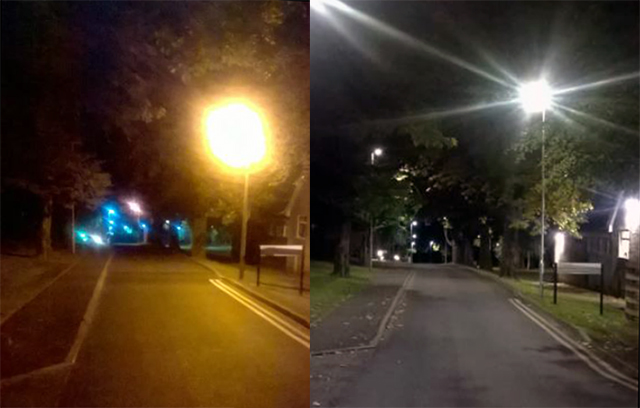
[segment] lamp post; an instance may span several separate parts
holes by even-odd
[[[417,237],[417,235],[413,233],[413,230],[414,226],[417,226],[417,221],[413,220],[410,225],[410,234],[412,239],[411,246],[411,251],[409,259],[409,263],[413,263],[413,256],[415,244],[414,238],[415,240]]]
[[[369,245],[369,255],[370,253],[369,262],[369,271],[372,272],[373,252],[373,244],[374,228],[373,217],[371,214],[370,216]],[[383,155],[383,150],[380,148],[375,148],[371,153],[371,165],[373,166],[375,163],[375,157]]]
[[[523,85],[519,90],[519,99],[524,110],[528,113],[542,113],[541,150],[541,220],[540,263],[540,274],[539,278],[540,292],[540,296],[543,297],[544,254],[545,232],[545,163],[544,159],[545,153],[545,128],[546,110],[551,107],[552,99],[552,91],[547,82],[543,79]]]
[[[262,161],[266,153],[266,141],[262,121],[259,114],[254,110],[242,102],[234,102],[227,105],[207,110],[205,114],[205,130],[207,142],[212,154],[225,165],[243,173],[244,179],[240,251],[239,279],[243,280],[246,264],[246,251],[247,227],[249,216],[249,177],[252,166]]]
[[[132,201],[127,202],[128,205],[130,210],[136,215],[136,222],[139,229],[140,227],[140,216],[142,212],[142,210],[138,202]],[[143,233],[143,241],[144,239],[144,231]]]

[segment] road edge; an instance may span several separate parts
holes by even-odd
[[[189,257],[190,260],[206,269],[215,273],[216,277],[226,283],[227,283],[240,290],[281,313],[309,329],[310,329],[310,320],[283,306],[250,289],[223,276],[212,266],[205,263],[197,259]]]
[[[375,336],[367,344],[358,346],[332,349],[328,349],[311,352],[311,357],[333,354],[337,354],[368,349],[376,348],[381,340],[388,325],[390,319],[398,304],[403,297],[410,282],[415,276],[415,271],[410,271],[405,278],[402,284],[399,288],[394,298],[378,326],[378,329]]]
[[[497,276],[489,272],[471,267],[466,265],[454,264],[454,265],[474,272],[483,278],[492,280],[499,283],[500,285],[511,293],[525,305],[549,321],[550,326],[557,330],[576,343],[581,343],[580,339],[584,340],[585,332],[581,329],[559,319],[530,301],[517,289],[512,287]],[[593,354],[590,358],[600,359],[618,371],[637,380],[639,375],[638,370],[626,363],[621,361],[592,342],[589,342],[590,348],[589,352]]]
[[[67,356],[64,361],[65,363],[74,364],[84,341],[89,331],[90,327],[93,322],[101,296],[102,291],[106,280],[108,269],[115,254],[111,253],[108,258],[99,276],[90,300],[71,348]]]

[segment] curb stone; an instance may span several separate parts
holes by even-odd
[[[321,350],[310,353],[312,357],[330,354],[337,354],[375,348],[379,343],[383,336],[392,315],[401,299],[404,298],[406,288],[415,275],[414,271],[408,273],[400,288],[399,288],[384,317],[382,318],[375,336],[367,344],[358,346],[333,349]]]
[[[213,267],[199,260],[189,258],[195,263],[215,273],[216,277],[224,282],[229,284],[238,289],[285,315],[307,328],[310,328],[310,320],[283,306],[238,283],[223,276]]]

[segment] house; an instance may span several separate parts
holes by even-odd
[[[623,202],[621,196],[606,225],[606,230],[583,232],[582,238],[565,237],[563,248],[560,255],[556,255],[557,260],[565,262],[578,262],[601,263],[603,270],[604,292],[617,297],[624,297],[626,302],[626,311],[628,318],[638,319],[638,295],[640,291],[640,281],[639,277],[640,263],[639,255],[640,249],[640,205],[636,199],[628,199]],[[599,288],[600,276],[576,276],[566,275],[559,278],[560,280],[573,285],[595,290]]]
[[[274,219],[269,226],[268,237],[268,243],[284,245],[303,245],[304,249],[304,268],[305,272],[309,272],[310,268],[310,179],[308,169],[293,184],[293,188],[287,200],[284,208]],[[288,272],[295,272],[299,271],[299,266],[298,259],[292,257],[287,259],[286,264],[286,268]]]

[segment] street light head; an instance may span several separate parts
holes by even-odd
[[[411,225],[414,226],[416,226],[418,224],[417,221],[412,221]]]
[[[259,114],[244,103],[236,102],[217,108],[208,110],[205,114],[205,129],[207,141],[212,154],[226,165],[235,169],[246,168],[261,161],[265,157],[267,146],[262,121]]]
[[[550,108],[552,100],[552,91],[546,80],[542,79],[537,81],[522,85],[519,89],[519,100],[524,110],[528,113],[536,113],[543,112]]]
[[[142,213],[141,207],[140,207],[139,203],[138,203],[134,201],[131,201],[127,203],[130,209],[130,210],[136,214],[138,214]]]
[[[380,148],[375,148],[373,152],[376,156],[381,156],[383,154],[383,150]]]
[[[412,237],[412,238],[416,239],[417,238],[417,234],[413,234]]]

